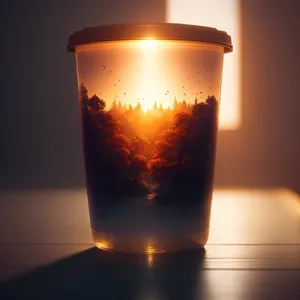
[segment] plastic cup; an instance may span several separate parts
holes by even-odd
[[[86,180],[91,226],[95,245],[104,250],[125,253],[161,253],[179,252],[203,247],[208,240],[212,196],[218,122],[219,102],[224,53],[232,51],[231,39],[226,33],[212,28],[179,24],[121,24],[88,28],[70,35],[68,50],[75,52],[80,105],[82,120],[82,133],[86,175]]]

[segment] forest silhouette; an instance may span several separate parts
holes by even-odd
[[[214,96],[208,96],[204,102],[198,102],[197,97],[192,105],[185,101],[179,102],[174,98],[173,107],[165,109],[160,105],[154,104],[153,108],[147,112],[143,111],[140,102],[135,107],[123,104],[115,99],[109,108],[104,100],[95,95],[89,97],[87,88],[82,83],[79,88],[79,94],[81,106],[83,134],[83,142],[86,170],[87,189],[90,198],[99,205],[112,205],[117,202],[126,203],[137,197],[154,204],[165,205],[187,205],[200,203],[206,199],[212,188],[217,129],[218,125],[218,102]]]

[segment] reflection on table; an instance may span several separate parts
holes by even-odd
[[[4,281],[2,293],[10,299],[47,299],[69,297],[74,298],[101,297],[105,299],[267,299],[298,299],[300,294],[300,204],[298,196],[286,189],[274,190],[219,190],[215,192],[212,210],[210,241],[204,250],[178,255],[144,256],[116,255],[99,251],[93,246],[90,233],[87,204],[84,190],[56,190],[7,192],[1,192],[0,210],[2,214],[0,221],[0,279]]]

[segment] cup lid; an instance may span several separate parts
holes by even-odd
[[[67,50],[70,51],[75,52],[77,46],[100,42],[111,41],[138,40],[151,39],[164,40],[191,41],[219,45],[224,47],[224,53],[232,52],[233,46],[232,47],[231,37],[224,31],[217,30],[216,28],[184,24],[166,23],[146,23],[144,24],[120,24],[89,27],[71,34],[68,41]]]

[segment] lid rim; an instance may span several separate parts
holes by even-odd
[[[225,31],[217,30],[216,28],[193,25],[170,23],[125,23],[121,24],[113,24],[86,28],[80,31],[77,31],[70,35],[66,51],[75,52],[77,46],[88,44],[101,42],[133,40],[141,40],[151,38],[158,40],[189,41],[207,43],[218,45],[224,47],[224,53],[232,52],[233,47],[231,42],[231,38]]]

